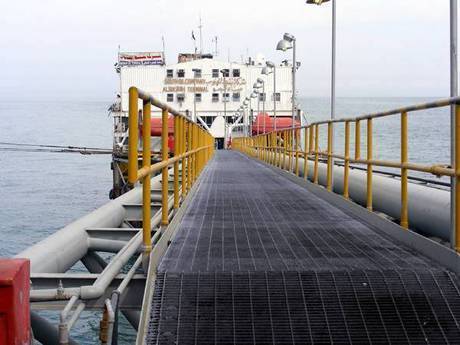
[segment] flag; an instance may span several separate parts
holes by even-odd
[[[192,31],[192,39],[195,40],[196,40],[193,30]]]

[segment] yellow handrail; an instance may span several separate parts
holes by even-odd
[[[454,178],[456,182],[450,187],[455,199],[455,211],[451,216],[455,227],[455,240],[453,244],[456,250],[460,252],[460,97],[455,97],[438,101],[401,108],[352,118],[346,118],[314,122],[306,126],[279,130],[250,137],[233,139],[232,147],[254,157],[261,158],[277,167],[284,169],[299,175],[298,168],[298,159],[299,155],[304,157],[304,178],[308,180],[308,160],[313,161],[313,169],[312,182],[317,184],[319,179],[319,158],[325,159],[327,165],[326,186],[329,191],[333,191],[333,159],[338,158],[344,160],[343,191],[343,197],[349,199],[349,175],[350,163],[364,164],[367,168],[366,195],[366,206],[371,212],[373,208],[372,191],[373,167],[378,166],[401,169],[401,199],[400,224],[404,229],[409,229],[408,200],[408,171],[416,171],[429,173],[439,176],[446,176]],[[454,166],[426,165],[409,162],[408,157],[408,113],[422,110],[445,107],[450,105],[455,105],[455,148]],[[399,114],[401,122],[400,140],[401,146],[401,156],[399,161],[378,160],[373,158],[373,119],[390,116]],[[334,125],[338,123],[344,123],[345,129],[344,154],[335,153],[332,147]],[[361,123],[364,119],[367,123],[367,140],[366,147],[367,154],[365,159],[361,157]],[[320,126],[327,125],[327,151],[321,151],[319,147]],[[350,158],[350,126],[353,122],[355,141],[354,158]],[[299,150],[300,142],[300,131],[303,127],[304,131],[304,150]],[[292,158],[296,158],[294,170],[291,164]],[[295,141],[295,147],[292,147],[292,136]],[[275,140],[267,140],[274,135]]]
[[[214,153],[214,138],[198,124],[192,121],[185,115],[161,102],[145,92],[132,86],[129,90],[129,114],[128,181],[129,185],[134,185],[137,181],[142,181],[143,191],[142,195],[143,229],[143,255],[146,262],[152,249],[151,230],[151,187],[150,183],[152,174],[161,171],[162,175],[162,209],[161,226],[167,226],[169,222],[168,191],[169,191],[168,168],[173,164],[173,185],[174,209],[178,208],[195,181],[198,175]],[[151,105],[161,110],[162,115],[161,153],[162,161],[151,165]],[[142,158],[142,166],[139,170],[138,161],[138,120],[139,101],[142,101],[142,135],[143,139]],[[174,149],[173,156],[169,158],[168,141],[168,120],[169,114],[173,115],[174,125],[173,130],[174,134]],[[179,162],[182,168],[181,194],[179,196]]]

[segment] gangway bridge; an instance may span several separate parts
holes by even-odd
[[[57,338],[41,335],[44,343],[72,344],[71,329],[83,309],[104,309],[101,325],[101,343],[117,344],[117,315],[121,311],[137,329],[137,344],[460,344],[460,272],[459,243],[460,185],[453,183],[447,192],[455,201],[448,223],[453,223],[451,244],[433,240],[418,233],[424,223],[414,217],[419,211],[413,199],[425,197],[409,180],[409,170],[450,177],[456,183],[459,178],[460,147],[460,99],[455,98],[361,117],[315,123],[299,128],[287,128],[253,137],[233,138],[231,150],[215,151],[212,137],[198,124],[133,86],[130,90],[129,180],[132,190],[45,240],[17,255],[31,259],[31,309],[62,309]],[[415,164],[408,161],[408,114],[419,110],[448,106],[456,107],[456,148],[453,166]],[[373,158],[373,119],[398,115],[401,119],[401,155],[398,161],[384,161]],[[174,152],[168,153],[166,134],[162,138],[162,162],[151,165],[149,126],[152,105],[162,109],[163,133],[167,132],[167,117],[174,114]],[[383,214],[378,188],[383,177],[374,171],[375,166],[401,169],[400,178],[392,180],[400,186],[394,202],[399,214]],[[338,154],[332,147],[333,128],[344,125],[344,152]],[[143,151],[140,165],[138,159],[138,117],[139,103],[142,107]],[[80,260],[91,275],[64,273]],[[361,123],[366,123],[366,158],[361,157]],[[52,327],[35,315],[35,328],[44,327],[52,333]],[[69,239],[73,238],[72,251],[55,250]],[[320,150],[322,128],[326,128],[327,150]],[[350,164],[362,164],[367,171],[354,172]],[[116,253],[107,263],[98,252]],[[53,258],[42,253],[54,250]],[[441,215],[450,208],[443,204]],[[337,166],[333,160],[341,160],[343,164]],[[351,143],[351,126],[355,132]]]

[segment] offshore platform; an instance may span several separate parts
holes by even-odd
[[[9,259],[0,260],[0,344],[30,344],[34,339],[43,344],[79,344],[71,335],[84,310],[97,310],[100,318],[99,343],[118,345],[121,314],[137,332],[137,344],[460,344],[460,97],[354,117],[307,123],[295,104],[294,75],[299,65],[294,61],[277,65],[259,58],[241,64],[218,62],[211,55],[181,54],[177,64],[166,66],[160,53],[120,53],[117,68],[121,86],[119,102],[111,108],[114,113],[113,187],[111,201]],[[408,154],[408,116],[415,122],[420,110],[452,108],[452,165],[411,163]],[[374,155],[374,128],[389,117],[398,118],[400,151],[393,160],[381,160]],[[59,319],[51,322],[42,315],[41,310],[59,311]],[[336,129],[342,129],[343,146],[333,146]],[[75,271],[75,265],[83,265],[85,272]],[[429,175],[445,178],[441,181],[425,177]]]
[[[442,190],[408,181],[408,170],[459,178],[456,168],[436,165],[418,165],[407,161],[407,114],[418,110],[455,105],[457,124],[460,124],[460,99],[456,98],[353,118],[315,123],[302,127],[286,128],[254,136],[242,136],[232,140],[231,150],[215,150],[214,138],[201,126],[186,116],[133,86],[129,91],[129,132],[128,181],[133,189],[19,254],[8,265],[26,267],[30,259],[30,306],[33,337],[45,344],[75,344],[70,332],[84,309],[101,309],[100,341],[104,344],[117,344],[118,314],[122,313],[138,331],[137,344],[404,344],[456,344],[460,342],[459,235],[453,247],[419,234],[423,229],[413,214],[418,214],[426,189],[432,192],[432,207],[436,207],[436,193],[451,193],[460,201],[460,189]],[[398,115],[401,119],[401,160],[381,161],[372,158],[374,118]],[[151,107],[162,109],[161,161],[151,164]],[[319,149],[321,127],[327,127],[326,141],[330,144],[333,125],[345,124],[345,153]],[[387,190],[398,184],[401,192],[394,196],[398,215],[384,209],[386,195],[375,189],[385,181]],[[44,309],[62,310],[57,328],[35,312]],[[400,179],[389,178],[373,171],[375,166],[400,167]],[[174,117],[174,146],[171,153],[168,147],[168,118]],[[361,157],[361,123],[366,123],[366,158]],[[79,261],[84,264],[89,273],[64,273]],[[139,106],[142,110],[142,153],[138,151]],[[28,279],[14,285],[10,289],[28,289]],[[29,304],[16,301],[18,310],[28,311]],[[19,312],[5,318],[27,324],[27,320],[18,320]],[[354,130],[353,156],[350,152],[351,126]],[[365,164],[366,172],[353,169],[353,164]],[[460,213],[460,202],[457,202],[452,217]],[[109,261],[101,256],[101,252],[114,254]],[[460,224],[455,223],[455,235],[459,234]],[[344,164],[333,164],[333,159],[342,160]],[[17,334],[30,332],[17,328]]]

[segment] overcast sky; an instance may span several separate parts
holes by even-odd
[[[211,38],[218,35],[219,58],[240,61],[242,56],[261,54],[274,61],[280,61],[292,55],[275,51],[276,44],[285,31],[297,36],[298,58],[303,64],[297,77],[301,96],[327,96],[329,92],[330,68],[331,5],[327,4],[320,6],[306,5],[304,0],[237,0],[227,1],[205,0],[151,0],[147,1],[71,0],[0,1],[0,99],[26,97],[32,99],[110,99],[118,89],[117,77],[113,68],[119,44],[122,50],[157,51],[162,49],[161,36],[165,37],[167,63],[176,63],[178,52],[193,52],[192,30],[198,35],[198,20],[201,12],[203,23],[203,41],[206,52],[213,49]],[[447,96],[449,92],[449,0],[337,0],[337,92],[338,96]]]

